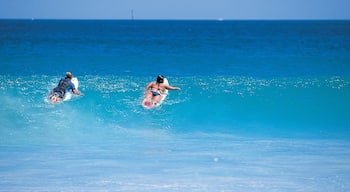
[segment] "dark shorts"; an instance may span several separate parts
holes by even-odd
[[[62,99],[63,99],[64,96],[62,92],[52,92],[49,96],[49,98],[54,97],[52,96],[58,97]]]

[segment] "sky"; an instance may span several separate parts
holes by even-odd
[[[134,19],[191,19],[210,20],[214,19],[235,20],[287,20],[300,19],[315,20],[315,19],[346,20],[350,20],[350,0],[0,0],[0,19],[103,19],[131,19],[133,14]]]

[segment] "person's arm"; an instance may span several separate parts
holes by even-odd
[[[180,90],[180,88],[179,87],[175,87],[167,85],[165,85],[165,88],[169,90]]]
[[[77,90],[75,86],[71,81],[70,84],[70,88],[73,94],[81,96],[82,96],[84,95],[79,92]]]
[[[77,91],[77,89],[74,89],[72,90],[73,94],[81,96],[85,96],[83,94]]]
[[[145,87],[145,91],[149,90],[152,86],[153,84],[153,82],[151,82]]]

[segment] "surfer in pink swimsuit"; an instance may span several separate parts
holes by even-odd
[[[162,98],[162,94],[164,94],[164,91],[167,90],[180,90],[180,88],[179,87],[175,87],[168,85],[164,84],[164,76],[160,75],[159,74],[155,82],[151,82],[145,87],[146,95],[142,103],[146,106],[150,107],[156,105]]]

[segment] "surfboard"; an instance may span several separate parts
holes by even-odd
[[[162,95],[162,96],[161,100],[154,105],[153,106],[152,100],[146,101],[142,103],[142,106],[145,108],[149,109],[160,106],[166,98],[168,95],[168,90],[166,89]],[[162,82],[166,85],[169,85],[168,81],[165,77],[164,80],[164,82]]]
[[[72,94],[69,90],[67,93],[66,91],[65,97],[64,95],[63,101],[66,101],[71,99],[73,94],[73,92]],[[77,78],[75,77],[74,76],[71,80],[71,81],[74,85],[76,90],[77,88],[78,90],[79,84],[79,82]]]

